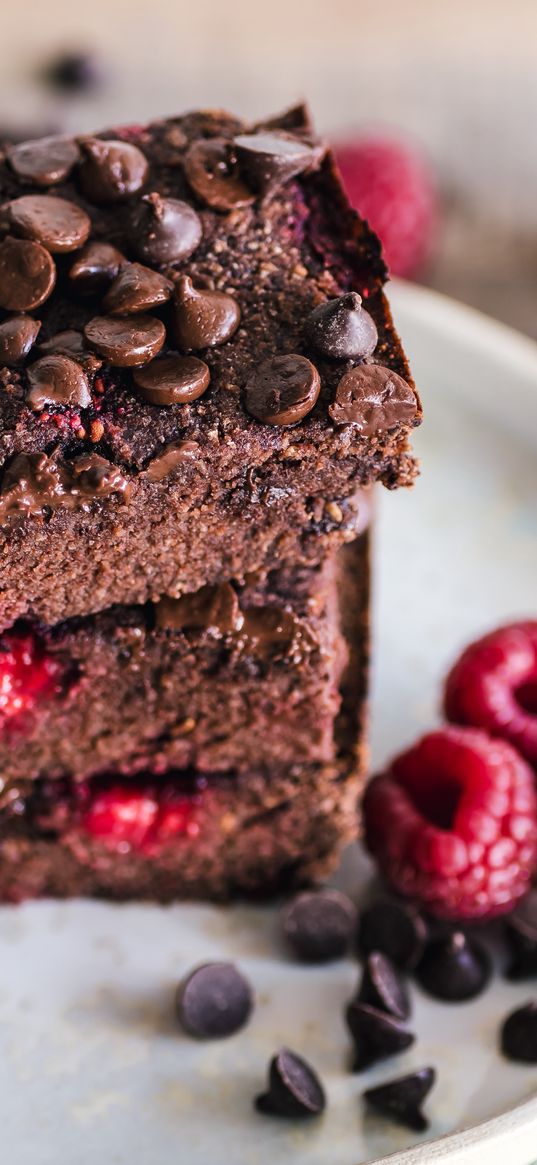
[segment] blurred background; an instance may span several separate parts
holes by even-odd
[[[252,0],[92,0],[23,0],[3,5],[0,44],[0,135],[30,137],[46,131],[99,129],[114,123],[135,122],[197,106],[223,106],[254,120],[306,96],[321,130],[337,144],[350,195],[381,233],[393,270],[443,290],[537,337],[537,152],[535,145],[537,110],[537,0],[350,0],[272,0],[264,6]]]

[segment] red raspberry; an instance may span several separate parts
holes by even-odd
[[[0,723],[11,721],[21,714],[32,710],[38,699],[46,698],[60,691],[63,668],[59,661],[46,653],[44,646],[33,632],[27,630],[5,633],[0,640]]]
[[[130,787],[118,784],[99,791],[93,798],[81,817],[80,826],[108,848],[124,850],[131,849],[148,855],[157,851],[164,845],[181,836],[195,837],[200,829],[194,819],[195,802],[199,799],[178,794],[166,788],[160,798],[152,786],[141,787],[136,785]]]
[[[366,841],[385,876],[397,892],[417,900],[433,915],[455,920],[487,918],[507,912],[528,889],[537,860],[537,797],[532,770],[508,743],[490,738],[485,733],[467,728],[450,727],[428,734],[412,748],[395,759],[386,773],[373,779],[366,791],[364,806]]]
[[[415,149],[392,138],[364,137],[335,147],[335,153],[351,204],[370,224],[382,241],[386,262],[393,275],[408,276],[416,274],[423,266],[430,253],[437,219],[437,198],[431,174],[425,160]]]
[[[445,709],[447,717],[452,722],[484,728],[491,734],[502,738],[514,745],[531,764],[537,768],[537,621],[529,621],[512,624],[494,631],[468,647],[451,671],[446,682],[445,695]]]

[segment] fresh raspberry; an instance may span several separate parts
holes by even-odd
[[[157,851],[163,846],[181,836],[196,837],[199,829],[194,817],[197,798],[183,795],[165,788],[161,796],[156,793],[154,786],[128,786],[117,784],[101,790],[95,794],[81,815],[80,827],[109,848],[122,850],[131,849],[148,855]]]
[[[448,727],[428,734],[412,748],[395,759],[386,773],[373,779],[366,792],[364,804],[366,840],[384,875],[397,892],[417,900],[432,914],[454,920],[488,918],[509,911],[529,887],[537,859],[537,797],[532,770],[510,745],[471,728]]]
[[[6,632],[0,639],[0,725],[12,722],[22,714],[31,711],[38,700],[52,696],[60,691],[63,671],[63,665],[56,659],[48,654],[43,644],[31,630]]]
[[[414,147],[391,138],[363,137],[335,147],[335,152],[350,202],[381,239],[386,262],[392,274],[407,277],[414,275],[423,267],[431,251],[437,218],[437,200],[433,180],[427,163]]]
[[[493,735],[505,739],[515,746],[530,763],[537,768],[537,621],[527,621],[512,624],[496,630],[469,646],[452,669],[446,682],[445,695],[445,709],[448,719],[453,722],[483,728]]]

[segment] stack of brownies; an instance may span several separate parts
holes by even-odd
[[[253,128],[222,112],[204,112],[80,139],[50,138],[7,147],[0,163],[0,620],[0,898],[16,901],[37,894],[97,893],[120,897],[225,897],[236,891],[263,893],[322,875],[353,830],[363,758],[363,714],[368,646],[368,489],[377,480],[390,488],[411,483],[416,471],[407,436],[420,419],[420,405],[381,289],[386,275],[377,238],[348,206],[331,158],[301,108]]]

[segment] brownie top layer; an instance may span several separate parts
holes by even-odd
[[[354,457],[366,464],[368,479],[381,475],[390,487],[412,476],[405,454],[408,431],[421,420],[420,404],[381,289],[387,275],[377,238],[349,207],[329,152],[314,136],[303,108],[253,128],[222,112],[198,112],[143,127],[135,126],[80,139],[52,138],[6,147],[0,165],[0,445],[0,525],[57,507],[80,508],[111,494],[128,503],[130,486],[140,473],[158,483],[186,459],[212,460],[217,449],[218,473],[228,477],[276,458]],[[396,469],[385,457],[394,453]]]

